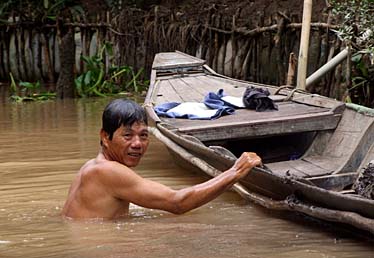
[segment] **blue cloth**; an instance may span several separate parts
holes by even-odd
[[[213,119],[218,116],[219,109],[211,109],[204,105],[204,103],[192,102],[179,103],[177,102],[169,102],[167,103],[161,104],[155,107],[155,112],[160,116],[168,117],[173,118],[199,119]]]
[[[205,120],[216,119],[224,115],[229,115],[234,114],[235,108],[221,99],[224,95],[223,89],[220,89],[217,93],[209,92],[204,98],[204,103],[192,102],[181,103],[177,102],[170,102],[161,104],[156,106],[154,110],[160,116],[175,118],[200,119]]]
[[[168,102],[155,106],[155,108],[154,109],[157,115],[161,116],[172,117],[176,117],[171,114],[170,115],[166,112],[173,108],[181,104],[182,103],[176,102]]]
[[[217,93],[210,92],[205,96],[204,100],[204,104],[209,107],[213,109],[224,109],[230,114],[235,112],[235,108],[239,108],[238,107],[228,102],[223,99],[222,98],[226,96],[223,89],[219,89]]]

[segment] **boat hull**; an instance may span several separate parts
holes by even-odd
[[[251,151],[256,148],[263,154],[266,166],[262,168],[253,168],[250,174],[232,187],[243,197],[269,209],[296,211],[324,220],[342,223],[374,234],[374,200],[365,199],[348,190],[355,181],[358,174],[370,160],[374,159],[374,115],[360,112],[334,100],[319,96],[287,90],[279,96],[273,86],[257,85],[269,89],[274,95],[274,99],[281,99],[279,112],[268,113],[266,117],[253,111],[243,110],[238,111],[236,116],[201,121],[162,117],[155,113],[155,105],[170,101],[190,101],[198,98],[198,91],[207,90],[216,91],[220,86],[233,95],[240,94],[239,88],[248,87],[248,83],[232,79],[219,75],[204,65],[204,61],[191,57],[190,64],[188,55],[177,52],[175,61],[169,61],[175,54],[156,56],[154,68],[152,72],[151,85],[145,103],[146,110],[153,126],[151,130],[156,137],[165,144],[177,161],[189,170],[201,171],[213,178],[233,165],[240,151]],[[295,150],[302,153],[292,158]],[[240,147],[238,152],[231,147],[235,145]],[[273,156],[281,151],[283,155]]]

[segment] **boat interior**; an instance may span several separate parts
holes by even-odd
[[[236,156],[240,155],[243,151],[253,151],[258,153],[272,172],[281,175],[287,173],[294,176],[313,180],[317,183],[324,177],[329,176],[333,178],[335,174],[345,174],[352,182],[352,175],[374,156],[374,117],[364,118],[352,110],[346,109],[344,103],[313,94],[309,94],[288,88],[277,87],[235,80],[218,74],[205,65],[203,60],[177,52],[157,54],[153,67],[153,89],[150,97],[155,105],[170,102],[203,102],[205,95],[209,92],[216,92],[221,88],[227,96],[242,97],[245,90],[248,86],[259,87],[266,87],[271,93],[270,97],[278,105],[278,110],[259,112],[247,109],[237,109],[233,115],[226,115],[213,120],[195,120],[160,117],[158,122],[171,125],[178,134],[185,135],[195,138],[206,146],[221,146],[228,150]],[[346,185],[338,187],[343,191]]]

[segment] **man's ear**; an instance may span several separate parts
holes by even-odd
[[[104,147],[108,147],[109,135],[107,132],[102,129],[100,131],[100,136],[101,142]]]

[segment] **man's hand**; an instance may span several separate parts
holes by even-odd
[[[256,153],[252,152],[244,152],[236,161],[233,167],[232,167],[236,172],[240,179],[246,176],[252,168],[256,166],[260,166],[262,163],[261,159]]]

